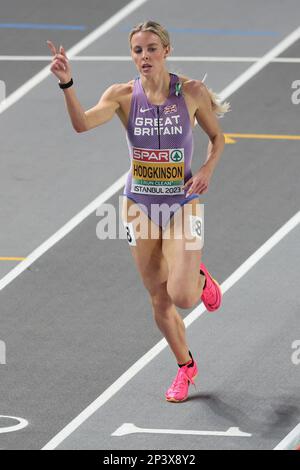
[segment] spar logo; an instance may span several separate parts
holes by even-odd
[[[133,147],[133,159],[137,161],[145,162],[152,163],[150,162],[165,163],[170,163],[168,162],[176,163],[183,162],[184,158],[184,149],[148,149]]]
[[[183,157],[183,154],[181,150],[178,149],[173,151],[172,152],[170,157],[171,161],[175,162],[179,162],[182,161]]]
[[[133,151],[133,159],[136,160],[147,162],[169,162],[169,158],[170,150],[166,149],[161,150],[159,149],[147,149],[135,148],[134,146]]]

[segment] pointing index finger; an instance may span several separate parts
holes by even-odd
[[[47,43],[53,55],[56,55],[57,52],[55,47],[53,43],[49,40],[47,40]]]

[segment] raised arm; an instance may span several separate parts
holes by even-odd
[[[86,130],[92,129],[105,123],[112,119],[116,111],[120,106],[118,99],[119,94],[121,85],[119,84],[115,84],[111,86],[104,92],[96,106],[93,107],[86,111],[85,112],[86,126]]]
[[[74,129],[78,132],[84,132],[96,127],[108,121],[113,118],[115,111],[120,107],[117,97],[120,85],[116,84],[111,86],[104,92],[96,106],[93,107],[86,111],[82,107],[77,97],[74,89],[74,85],[68,88],[63,89],[64,96],[67,109]],[[67,83],[71,80],[72,76],[70,65],[64,49],[61,45],[59,50],[57,50],[51,41],[47,41],[49,47],[53,55],[50,71],[59,79],[59,83]]]

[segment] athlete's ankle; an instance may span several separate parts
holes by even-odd
[[[201,278],[204,277],[204,281],[203,288],[204,289],[206,285],[206,278],[205,274],[201,269],[200,272]]]
[[[178,365],[180,368],[186,366],[193,367],[194,363],[194,361],[191,353],[189,350],[189,355],[190,357],[188,361],[182,363],[178,363]]]

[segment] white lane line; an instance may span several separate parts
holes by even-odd
[[[0,280],[0,291],[9,284],[28,267],[81,222],[97,208],[101,204],[114,195],[125,183],[126,173],[109,189],[103,193],[45,242],[30,254],[27,259],[23,261]],[[45,448],[54,448],[70,434],[97,409],[108,400],[134,376],[140,370],[162,350],[166,347],[167,343],[163,339],[127,371],[85,410],[50,441]],[[248,69],[251,73],[245,72],[220,93],[224,99],[248,81],[275,57],[275,50],[279,55],[295,41],[299,39],[300,29],[299,27],[295,31],[282,41],[259,61],[259,67],[253,70],[256,64]],[[88,36],[68,51],[69,57],[77,54],[135,9],[147,0],[135,0]],[[38,78],[43,72],[47,77],[50,73],[48,67],[27,82],[15,92],[6,99],[4,103],[0,104],[0,113],[9,107],[43,79]],[[203,313],[205,309],[202,303],[199,308],[194,310],[192,313],[198,310],[198,315]],[[299,218],[300,213],[295,215]]]
[[[71,60],[73,56],[78,54],[87,47],[102,36],[139,7],[149,0],[133,0],[114,15],[93,31],[81,40],[65,53]],[[50,62],[47,66],[26,82],[4,100],[0,104],[0,114],[18,101],[26,94],[36,86],[40,84],[47,77],[52,74],[50,70]],[[45,41],[45,48],[48,47]]]
[[[257,263],[262,257],[266,254],[276,245],[291,231],[300,223],[300,210],[283,226],[271,237],[234,272],[227,280],[223,282],[222,287],[222,292],[225,293],[229,289]]]
[[[166,339],[162,339],[126,371],[93,402],[86,408],[74,419],[45,445],[42,450],[50,450],[54,449],[60,444],[69,436],[84,422],[109,400],[120,390],[141,370],[157,356],[167,345]],[[255,264],[278,243],[292,230],[300,223],[300,210],[282,227],[271,237],[230,276],[221,286],[223,293],[240,280],[249,270]],[[206,311],[204,304],[202,303],[194,309],[184,320],[186,327],[188,327]]]
[[[115,195],[112,191],[113,187],[117,193],[125,183],[125,174],[118,181],[85,208],[76,216],[67,223],[57,232],[30,254],[27,258],[14,268],[5,276],[0,281],[0,291],[26,269],[56,243],[60,240],[74,228],[81,222],[92,213],[97,201],[101,201],[98,205],[106,201],[109,196],[103,196],[108,194]],[[248,69],[251,73],[244,72],[227,87],[221,91],[220,95],[224,99],[235,91],[249,80],[273,59],[275,58],[275,51],[279,54],[291,45],[292,41],[299,39],[300,31],[300,27],[284,39],[259,61],[260,66],[253,71],[253,68],[256,64]],[[123,18],[125,14],[127,15],[141,4],[147,0],[136,0],[123,9],[100,27],[68,51],[68,55],[72,51],[73,56],[77,54],[88,45],[113,26]],[[2,106],[10,106],[7,103],[14,93],[0,104],[0,115]],[[120,16],[121,11],[123,16]]]
[[[3,289],[32,264],[53,246],[57,243],[97,209],[97,208],[108,200],[125,185],[127,173],[125,173],[112,185],[100,195],[81,211],[77,214],[55,233],[36,249],[26,258],[22,261],[0,280],[0,291]]]
[[[166,61],[198,62],[223,62],[244,63],[255,62],[259,61],[262,57],[229,57],[199,56],[169,56]],[[71,61],[97,61],[104,62],[108,61],[123,62],[131,62],[132,60],[131,56],[73,56]],[[2,55],[0,57],[0,61],[46,61],[50,62],[52,58],[51,56],[8,56]],[[300,63],[300,58],[274,58],[268,62],[275,63]]]
[[[28,421],[22,418],[11,416],[0,415],[0,419],[2,418],[6,419],[10,419],[18,421],[18,424],[6,427],[0,427],[0,434],[12,432],[15,432],[24,428],[28,426]]]
[[[259,72],[277,56],[284,52],[288,48],[300,38],[300,27],[298,27],[290,34],[279,43],[272,49],[261,58],[257,62],[251,66],[243,73],[236,79],[231,82],[220,94],[220,98],[224,100],[257,74]]]
[[[293,450],[295,447],[300,445],[300,422],[283,440],[279,442],[279,444],[273,449],[276,450]]]
[[[130,434],[137,433],[165,434],[190,435],[213,436],[243,437],[250,437],[253,435],[248,433],[243,432],[237,427],[231,427],[226,430],[228,431],[210,431],[188,430],[184,430],[162,429],[153,429],[141,428],[132,423],[125,423],[110,435],[112,436],[119,437]]]

